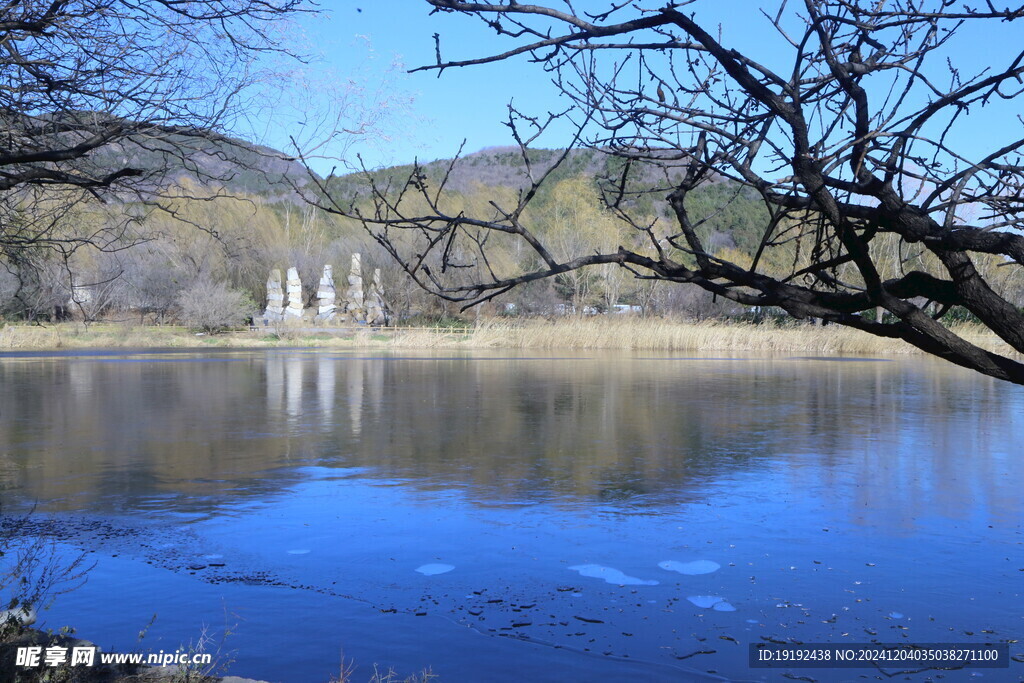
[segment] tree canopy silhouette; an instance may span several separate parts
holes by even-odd
[[[763,32],[756,44],[736,42],[727,18],[721,27],[702,16],[706,6],[693,0],[653,6],[617,0],[587,14],[575,3],[540,4],[427,0],[435,12],[477,16],[498,47],[493,54],[448,56],[443,35],[435,35],[437,62],[419,69],[440,72],[518,58],[528,59],[558,86],[567,109],[540,115],[510,107],[509,123],[522,148],[528,177],[517,201],[495,202],[486,214],[446,210],[443,182],[427,182],[417,167],[405,183],[387,186],[368,177],[372,206],[336,196],[321,201],[328,210],[356,216],[422,286],[449,300],[472,306],[528,282],[600,264],[618,264],[638,277],[694,285],[743,305],[779,307],[794,317],[819,319],[906,341],[931,354],[1000,379],[1024,384],[1024,365],[1012,356],[983,349],[958,336],[943,320],[952,307],[964,307],[1016,352],[1024,352],[1024,328],[1019,283],[1024,254],[1020,105],[1024,91],[1024,57],[1019,44],[987,44],[986,65],[968,73],[961,56],[976,53],[987,26],[1024,20],[1024,6],[999,9],[989,2],[826,0],[783,1],[760,14]],[[612,157],[601,186],[606,209],[631,228],[637,239],[610,249],[563,255],[531,227],[529,205],[553,167],[531,165],[527,147],[557,121],[576,132],[567,147],[585,145]],[[753,193],[765,207],[760,241],[753,253],[715,252],[701,232],[710,215],[694,213],[692,195],[699,187],[724,183],[746,198]],[[495,245],[514,240],[534,255],[532,267],[516,269],[488,258]],[[637,214],[638,198],[653,192],[668,209],[661,218]],[[1002,140],[973,136],[980,114]]]
[[[43,248],[66,255],[85,244],[102,249],[121,249],[132,242],[124,236],[130,217],[107,221],[88,230],[78,225],[73,212],[84,202],[151,201],[176,173],[192,171],[214,179],[227,164],[209,163],[209,157],[227,157],[236,141],[227,136],[251,106],[252,88],[265,81],[273,55],[290,54],[279,27],[281,20],[310,9],[303,0],[206,0],[186,3],[172,0],[29,0],[5,3],[0,16],[0,262],[16,271]]]

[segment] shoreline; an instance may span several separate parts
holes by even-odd
[[[887,356],[928,355],[903,341],[877,337],[855,329],[788,322],[784,324],[710,321],[694,322],[655,318],[601,318],[486,320],[467,328],[353,328],[349,330],[281,327],[229,332],[213,335],[196,333],[179,326],[147,326],[123,323],[61,323],[41,325],[8,323],[0,327],[0,354],[7,352],[124,349],[253,349],[281,347],[407,349],[503,349],[693,351],[726,352],[754,351],[822,355],[882,355]],[[965,324],[953,328],[956,333],[973,343],[997,353],[1014,354],[1011,348],[982,326]]]

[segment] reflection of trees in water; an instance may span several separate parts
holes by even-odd
[[[1013,387],[933,367],[921,372],[892,363],[839,363],[735,361],[429,359],[364,359],[319,353],[271,352],[227,357],[163,357],[123,362],[80,358],[0,364],[0,473],[29,497],[76,509],[83,499],[109,499],[119,506],[162,494],[171,508],[203,508],[227,497],[277,493],[304,475],[289,468],[299,463],[368,468],[367,475],[406,481],[413,487],[462,489],[480,503],[499,504],[565,499],[619,505],[713,500],[709,486],[744,472],[777,471],[795,495],[833,496],[866,521],[906,519],[926,513],[971,514],[980,504],[1003,515],[1018,514],[1022,465],[1007,454],[1020,398]]]

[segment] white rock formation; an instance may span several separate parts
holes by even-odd
[[[295,320],[301,320],[303,315],[302,284],[296,267],[290,267],[287,272],[287,286],[288,302],[284,313],[286,319]]]
[[[347,321],[355,323],[366,323],[366,315],[363,288],[363,281],[361,273],[361,257],[360,253],[353,253],[351,263],[351,268],[348,278],[348,288],[346,294],[346,301],[345,314]]]
[[[383,298],[383,291],[381,280],[380,270],[378,267],[374,272],[367,298],[366,309],[367,324],[374,326],[387,326],[389,323],[389,318]]]
[[[323,271],[319,284],[317,293],[318,303],[318,308],[316,320],[321,321],[329,321],[334,319],[337,313],[336,300],[336,289],[331,265],[325,265]]]
[[[278,268],[271,271],[267,284],[267,307],[263,314],[263,318],[270,322],[278,322],[282,320],[284,316],[284,291],[282,287],[281,272]]]

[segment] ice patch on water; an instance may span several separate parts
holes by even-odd
[[[712,608],[715,604],[724,600],[724,598],[717,596],[688,596],[687,600],[698,607],[705,608]]]
[[[667,560],[657,564],[660,568],[686,575],[699,575],[713,573],[722,567],[716,562],[708,560],[699,560],[688,562],[681,562],[673,560]]]
[[[426,576],[430,576],[442,574],[452,571],[455,567],[452,565],[440,563],[430,563],[418,567],[415,571]]]
[[[736,608],[729,603],[726,599],[720,596],[698,595],[700,596],[690,596],[686,599],[696,606],[702,608],[710,608],[719,611],[736,611]]]
[[[655,580],[646,580],[626,575],[622,571],[612,568],[599,565],[588,564],[569,567],[570,570],[577,571],[581,576],[601,579],[610,584],[615,585],[658,585],[659,582]]]
[[[203,556],[203,559],[210,560],[223,559],[224,556],[221,554],[209,554]]]
[[[890,612],[888,616],[893,619],[901,619],[905,616],[901,613],[897,612],[893,611],[894,612]]]
[[[311,551],[308,549],[292,549],[287,551],[287,554],[294,555],[300,555],[309,554]]]

